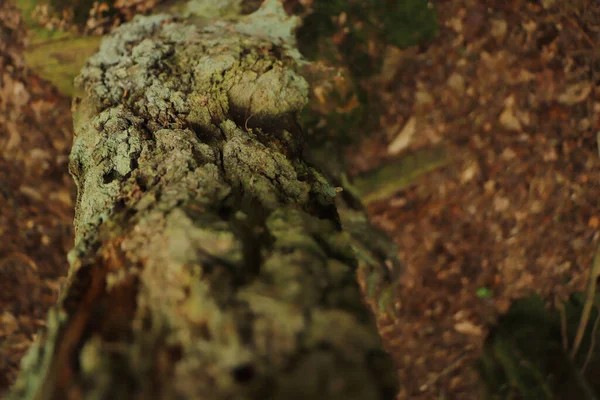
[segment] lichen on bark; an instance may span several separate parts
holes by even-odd
[[[246,26],[225,22],[197,26],[167,15],[138,18],[120,27],[104,40],[99,53],[90,59],[75,83],[80,96],[74,100],[75,138],[69,166],[79,189],[75,221],[76,235],[67,287],[48,320],[48,326],[28,355],[10,398],[85,399],[123,398],[212,399],[392,399],[396,392],[395,371],[387,354],[383,351],[373,318],[363,302],[356,279],[357,260],[350,235],[344,231],[335,205],[336,189],[302,159],[303,134],[296,119],[307,100],[308,85],[299,74],[296,48],[268,33],[250,35]]]

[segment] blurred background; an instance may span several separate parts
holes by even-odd
[[[309,63],[302,72],[311,85],[311,101],[300,121],[308,136],[306,158],[349,186],[365,205],[374,224],[394,241],[404,268],[379,318],[381,332],[394,356],[402,386],[399,398],[422,399],[595,399],[600,391],[600,359],[597,353],[598,319],[596,288],[600,258],[594,259],[600,224],[600,166],[596,137],[600,130],[600,2],[592,0],[284,0],[285,10],[303,20],[297,32],[298,48]],[[251,13],[261,5],[261,0],[6,0],[0,1],[0,396],[15,379],[21,358],[45,321],[46,311],[56,301],[68,267],[66,254],[73,244],[72,218],[76,194],[67,166],[73,132],[70,108],[74,77],[100,44],[102,36],[139,13],[176,12],[209,20]]]

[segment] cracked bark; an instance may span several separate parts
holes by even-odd
[[[105,39],[99,53],[91,58],[76,81],[79,97],[73,101],[75,137],[69,166],[78,188],[75,247],[70,254],[69,281],[57,306],[49,313],[47,326],[23,361],[22,373],[8,398],[63,399],[153,398],[162,399],[392,399],[397,391],[393,365],[381,346],[374,319],[361,299],[356,273],[358,267],[369,263],[351,235],[341,227],[354,224],[341,221],[335,205],[336,189],[302,158],[303,136],[296,117],[306,102],[308,86],[299,74],[295,49],[273,33],[252,35],[247,24],[195,24],[165,15],[133,19]]]

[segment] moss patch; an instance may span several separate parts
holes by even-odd
[[[486,399],[506,399],[510,398],[529,399],[590,399],[597,398],[595,394],[600,392],[600,385],[597,377],[600,365],[596,349],[590,349],[592,342],[592,323],[588,326],[581,349],[575,359],[571,360],[562,343],[572,344],[579,321],[584,300],[583,295],[575,294],[561,306],[562,310],[547,308],[541,297],[535,296],[515,301],[507,314],[499,322],[488,338],[483,356],[480,358],[478,366],[485,386]],[[592,321],[598,318],[598,313],[595,309],[590,317]],[[586,369],[582,369],[589,354],[590,360]],[[596,343],[598,338],[595,331]]]
[[[29,47],[25,53],[25,59],[30,68],[42,77],[46,79],[56,86],[64,95],[71,96],[73,93],[73,81],[89,57],[96,52],[99,47],[101,37],[79,37],[69,36],[58,40],[52,40]]]
[[[45,28],[35,21],[32,16],[36,6],[41,5],[48,4],[48,0],[18,0],[16,3],[22,14],[23,19],[28,30],[31,45],[51,40],[55,40],[67,37],[70,35],[66,32],[53,30]]]

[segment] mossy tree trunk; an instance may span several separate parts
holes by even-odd
[[[302,159],[304,135],[297,123],[298,114],[306,102],[308,86],[298,73],[298,53],[287,36],[294,22],[285,19],[271,1],[262,9],[238,23],[194,24],[165,15],[139,18],[115,30],[88,63],[77,80],[78,97],[74,101],[75,138],[69,166],[78,186],[75,248],[70,254],[70,275],[61,300],[49,314],[47,327],[23,361],[23,369],[9,399],[212,399],[392,399],[396,394],[395,371],[381,344],[372,315],[362,301],[355,274],[358,266],[378,263],[357,249],[357,240],[344,230],[335,203],[337,189]]]

